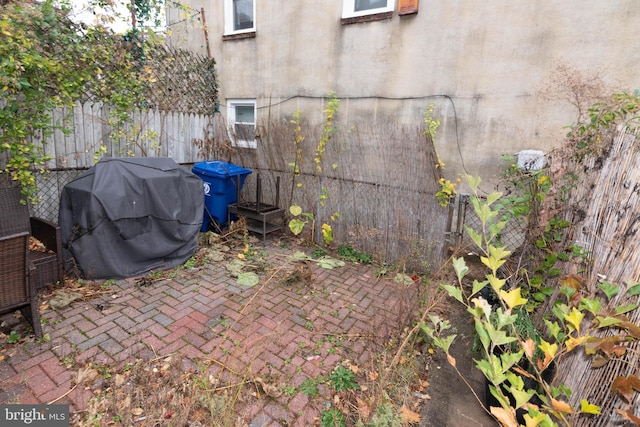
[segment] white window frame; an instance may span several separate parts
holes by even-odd
[[[257,142],[256,137],[250,140],[240,139],[235,131],[235,125],[239,122],[236,122],[236,106],[252,106],[254,110],[254,123],[241,123],[244,124],[252,124],[257,132],[257,104],[255,99],[227,99],[227,120],[229,137],[232,142],[232,146],[242,148],[257,148]]]
[[[371,9],[363,11],[355,12],[355,6],[356,0],[343,0],[343,11],[342,18],[349,18],[369,15],[388,12],[393,12],[395,7],[395,0],[387,0],[387,4],[386,7]]]
[[[252,0],[253,14],[253,27],[239,30],[234,30],[234,19],[233,0],[224,0],[224,16],[225,20],[224,24],[225,28],[224,35],[229,35],[247,33],[256,31],[256,4],[257,0]]]

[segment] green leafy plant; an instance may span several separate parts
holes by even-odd
[[[440,188],[436,193],[436,198],[441,206],[446,207],[454,200],[457,193],[457,189],[460,179],[458,179],[454,182],[441,176],[438,182]],[[433,117],[434,108],[434,104],[432,103],[426,107],[423,117],[423,122],[425,123],[426,127],[424,134],[432,143],[435,143],[436,135],[438,129],[441,123],[441,121]],[[438,156],[435,168],[443,171],[445,166],[444,162]]]
[[[373,257],[369,254],[365,252],[358,250],[354,248],[349,244],[345,243],[340,245],[338,249],[338,255],[342,258],[348,261],[369,264],[373,262]]]
[[[320,422],[322,427],[346,427],[347,423],[345,415],[341,411],[336,408],[330,408],[332,409],[323,410],[321,414]]]
[[[335,132],[335,128],[333,121],[338,111],[340,102],[335,92],[331,92],[329,99],[323,111],[325,115],[325,120],[323,130],[315,151],[314,156],[315,170],[319,177],[320,187],[320,192],[318,196],[318,203],[322,208],[330,197],[327,188],[322,183],[323,162],[328,143],[332,138]],[[294,118],[291,122],[294,126],[294,134],[295,160],[288,165],[292,168],[292,182],[291,193],[293,201],[294,189],[303,186],[297,179],[300,174],[300,166],[303,160],[302,153],[302,144],[304,140],[301,129],[302,117],[299,111],[294,114]],[[311,223],[311,240],[313,241],[316,228],[316,215],[312,212],[304,212],[300,206],[294,203],[290,207],[289,211],[293,217],[289,222],[289,228],[295,236],[299,235],[304,229],[307,223]],[[333,241],[333,227],[326,222],[321,225],[320,229],[324,243],[330,245]],[[330,220],[334,221],[339,217],[339,213],[335,212],[330,216]],[[335,169],[337,165],[331,167]]]
[[[423,120],[427,128],[424,132],[425,136],[429,137],[433,141],[435,141],[436,133],[441,123],[441,121],[433,117],[433,113],[435,107],[433,103],[430,103],[426,108],[423,116]]]
[[[439,202],[440,206],[445,207],[449,205],[454,201],[457,194],[457,189],[462,179],[458,178],[457,177],[456,181],[452,181],[441,176],[438,181],[440,188],[436,193],[436,198]],[[444,162],[438,157],[437,162],[435,168],[443,171],[445,166]]]
[[[634,93],[617,93],[593,105],[588,110],[589,120],[579,122],[572,127],[568,135],[569,139],[575,146],[575,155],[577,159],[582,159],[591,154],[599,155],[607,149],[608,134],[619,124],[623,124],[629,129],[633,129],[637,124],[640,111],[640,93],[637,89]]]
[[[119,39],[109,34],[102,28],[94,27],[83,30],[66,18],[67,6],[57,7],[52,0],[47,0],[41,3],[10,2],[3,7],[0,23],[0,84],[3,102],[0,112],[0,149],[9,153],[6,171],[11,174],[12,179],[20,182],[26,197],[36,203],[34,168],[42,167],[48,158],[43,149],[42,141],[55,130],[68,131],[66,118],[57,123],[50,118],[54,108],[71,107],[89,91],[99,99],[114,106],[113,116],[119,124],[127,117],[126,113],[139,104],[148,76],[133,66],[135,60]],[[108,67],[110,72],[102,72]]]
[[[307,255],[303,252],[299,251],[293,254],[290,258],[291,261],[296,262],[300,262],[311,261],[316,263],[319,267],[327,269],[331,269],[344,266],[345,265],[344,261],[327,256],[325,256],[318,258],[314,258]]]
[[[583,278],[578,274],[560,276],[558,291],[560,296],[543,317],[544,330],[539,329],[531,318],[531,312],[539,305],[531,301],[536,297],[535,293],[527,295],[526,288],[529,284],[510,285],[499,269],[508,261],[510,252],[501,245],[499,235],[506,224],[501,213],[500,193],[491,193],[483,201],[476,194],[478,181],[468,177],[468,183],[474,192],[471,202],[482,223],[482,231],[466,230],[481,253],[480,260],[487,270],[484,280],[474,280],[470,291],[462,283],[469,270],[464,258],[453,258],[452,263],[457,283],[441,285],[449,295],[466,306],[474,321],[480,348],[476,365],[487,379],[491,395],[496,404],[489,409],[502,425],[570,425],[569,417],[600,415],[600,406],[583,398],[575,408],[569,404],[569,397],[576,393],[563,384],[552,384],[547,374],[565,354],[582,349],[594,367],[601,367],[625,354],[629,348],[621,343],[640,339],[638,326],[629,321],[625,314],[638,309],[638,302],[616,307],[613,311],[602,309],[621,293],[629,297],[640,295],[640,286],[633,284],[622,286],[603,280],[598,284],[599,294],[587,293]],[[448,352],[455,335],[444,335],[447,325],[433,316],[428,323],[421,324],[422,329],[435,346],[443,350],[452,366],[456,367],[456,361]],[[640,388],[640,377],[620,375],[609,385],[610,393],[628,402]],[[629,408],[618,412],[626,419],[637,423],[638,419]],[[553,271],[555,261],[550,259],[547,266],[535,267]],[[585,256],[581,250],[575,250],[574,255]],[[537,244],[539,248],[550,251],[548,247]]]
[[[558,302],[552,309],[553,319],[545,319],[546,333],[537,330],[529,318],[528,311],[522,309],[528,306],[529,300],[523,296],[523,289],[519,286],[508,286],[507,281],[499,272],[511,253],[500,244],[499,236],[506,223],[500,215],[500,193],[491,193],[483,200],[477,196],[479,179],[468,177],[467,183],[473,192],[471,203],[482,224],[482,231],[466,230],[481,253],[480,260],[487,270],[484,280],[474,280],[470,291],[465,290],[463,280],[469,271],[464,258],[453,258],[452,265],[458,283],[441,285],[448,294],[467,307],[467,311],[472,315],[480,344],[480,354],[475,366],[486,376],[491,395],[497,404],[489,408],[493,416],[504,426],[519,425],[516,414],[528,425],[569,425],[568,415],[577,413],[595,415],[599,414],[599,407],[583,398],[579,409],[570,407],[566,400],[573,392],[563,385],[552,386],[544,372],[553,367],[560,356],[583,346],[589,355],[590,346],[599,347],[592,353],[607,352],[607,348],[601,345],[600,341],[586,333],[581,325],[587,313],[598,313],[598,302],[583,298],[582,306]],[[455,367],[457,362],[448,351],[456,335],[443,336],[441,332],[447,327],[437,319],[431,319],[432,326],[426,323],[422,324],[422,329],[435,345],[446,353],[450,364]],[[563,292],[569,302],[581,285],[578,277],[566,277],[561,280]],[[611,326],[615,320],[608,317],[601,317],[599,324]],[[605,286],[607,295],[614,295],[613,287]]]
[[[318,259],[328,255],[328,253],[327,249],[320,247],[316,247],[312,252],[312,256],[314,259]]]
[[[360,388],[355,374],[352,370],[348,369],[341,365],[339,365],[332,373],[328,375],[327,380],[331,388],[332,388],[337,392],[342,391],[355,390],[359,390]]]
[[[18,333],[14,330],[12,330],[6,340],[7,343],[10,344],[14,344],[20,341],[21,337],[19,333]]]
[[[372,417],[369,425],[379,427],[400,427],[406,425],[405,421],[401,415],[395,407],[391,403],[385,402],[379,405],[378,405]]]
[[[307,396],[311,398],[315,398],[319,395],[319,391],[318,384],[324,380],[322,378],[312,379],[308,378],[303,381],[299,387],[300,391]]]
[[[283,392],[288,396],[293,396],[296,394],[296,390],[295,386],[290,385],[285,387]]]
[[[197,259],[195,257],[191,257],[184,263],[183,268],[186,269],[194,269],[197,263]]]
[[[289,227],[293,234],[298,235],[302,232],[304,228],[309,222],[314,223],[314,215],[311,213],[303,212],[301,207],[297,205],[292,205],[289,209],[290,214],[294,217],[289,221]]]
[[[327,145],[332,138],[335,132],[335,127],[333,121],[339,109],[340,101],[335,92],[331,91],[326,105],[322,112],[325,114],[325,120],[323,129],[320,140],[318,143],[314,157],[314,160],[317,172],[322,172],[322,163]]]
[[[117,35],[101,25],[76,24],[69,17],[72,12],[69,1],[45,0],[41,2],[27,2],[9,1],[3,6],[0,21],[0,95],[3,101],[0,108],[0,152],[6,155],[7,163],[3,171],[9,174],[12,180],[20,182],[26,199],[34,203],[38,202],[35,173],[44,169],[49,156],[45,153],[44,145],[55,130],[68,134],[72,131],[70,123],[74,106],[83,99],[109,104],[108,124],[111,133],[105,136],[120,144],[119,155],[132,155],[134,146],[145,155],[158,148],[159,135],[143,126],[131,126],[131,113],[146,108],[148,95],[156,80],[156,72],[146,60],[149,49],[164,42],[162,38],[143,28],[148,23],[157,21],[165,3],[158,0],[113,1],[89,0],[88,6],[94,7],[99,22],[107,22],[113,19],[112,12],[119,10],[118,5],[127,4],[132,25],[124,35]],[[107,152],[106,144],[99,143],[95,147],[94,162]],[[57,111],[63,111],[63,117],[57,118]],[[142,141],[150,142],[148,149]]]

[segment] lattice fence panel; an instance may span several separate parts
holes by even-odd
[[[130,52],[142,81],[146,82],[144,89],[144,103],[140,107],[160,110],[193,114],[212,114],[218,107],[218,84],[215,68],[216,60],[186,50],[146,43],[136,44],[104,35],[101,40],[106,44],[120,44],[114,51],[121,52]],[[99,81],[87,84],[84,97],[79,102],[101,102],[100,94],[105,95],[109,90],[109,78],[118,75],[120,67],[128,63],[121,57],[114,57],[113,62],[100,65],[105,78],[103,82]]]

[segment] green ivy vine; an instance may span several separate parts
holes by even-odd
[[[83,98],[92,97],[112,105],[115,123],[123,123],[132,109],[142,103],[146,76],[145,70],[132,58],[133,44],[101,27],[86,28],[73,23],[68,17],[69,6],[58,6],[50,0],[39,3],[9,2],[0,11],[0,155],[5,155],[6,165],[2,172],[10,173],[11,179],[21,183],[24,196],[33,202],[37,202],[35,172],[42,168],[48,159],[43,149],[46,139],[56,128],[68,133],[65,121],[53,123],[51,113],[55,108],[72,107]]]

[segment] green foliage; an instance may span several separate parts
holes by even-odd
[[[495,207],[502,221],[515,221],[525,226],[525,246],[533,248],[536,253],[531,256],[532,268],[526,272],[521,292],[523,297],[528,298],[527,306],[530,311],[545,301],[553,294],[553,287],[546,285],[549,279],[557,278],[561,273],[560,263],[575,257],[562,250],[555,249],[562,244],[565,232],[571,224],[567,221],[556,217],[549,219],[542,228],[538,222],[541,207],[551,188],[552,183],[545,169],[534,171],[528,171],[518,167],[511,156],[503,156],[509,165],[501,175],[506,185],[507,195],[500,197],[496,202]]]
[[[312,213],[302,212],[302,208],[297,205],[292,205],[289,209],[290,213],[293,217],[289,223],[289,227],[293,234],[297,236],[302,232],[306,224],[314,221],[314,216]]]
[[[135,47],[136,41],[130,38],[128,43],[99,27],[82,29],[67,19],[68,6],[55,7],[53,0],[47,0],[41,3],[11,2],[3,7],[0,19],[0,87],[2,102],[0,110],[0,151],[8,154],[8,162],[5,171],[11,174],[12,179],[20,182],[26,197],[36,203],[34,168],[42,167],[48,159],[44,152],[42,142],[55,130],[69,131],[66,118],[57,124],[52,121],[51,112],[56,108],[71,107],[84,96],[91,95],[113,106],[110,124],[121,128],[131,110],[142,103],[145,86],[152,78],[150,70],[139,65]],[[141,17],[147,15],[148,11],[142,7],[145,1],[139,0],[135,6]],[[99,147],[98,152],[104,152],[104,147]]]
[[[248,287],[252,287],[258,284],[259,282],[259,276],[254,272],[242,272],[238,274],[237,283],[241,286]]]
[[[331,388],[333,388],[336,392],[352,390],[359,390],[360,388],[355,374],[352,370],[348,369],[341,365],[340,365],[326,378]]]
[[[348,261],[362,263],[369,264],[373,262],[373,257],[369,254],[365,252],[358,250],[354,248],[349,244],[345,243],[340,245],[337,252],[340,257]]]
[[[400,427],[405,425],[405,423],[402,416],[394,406],[387,402],[381,404],[377,407],[375,412],[372,417],[370,423],[367,425],[378,427]]]
[[[454,258],[453,263],[457,283],[441,285],[449,294],[467,307],[467,311],[473,318],[479,344],[479,357],[474,363],[487,379],[491,393],[500,406],[490,408],[492,414],[504,425],[518,425],[515,416],[515,409],[526,405],[535,398],[538,407],[523,415],[527,425],[568,425],[567,416],[572,413],[597,414],[600,408],[584,399],[580,408],[571,408],[566,400],[573,392],[563,385],[552,388],[544,374],[563,355],[581,346],[594,355],[594,360],[612,358],[615,352],[611,342],[605,343],[585,333],[584,323],[588,314],[598,313],[600,304],[593,300],[585,300],[577,307],[573,302],[582,284],[579,276],[566,276],[559,280],[567,300],[557,302],[552,309],[552,315],[545,319],[546,331],[539,331],[531,320],[530,312],[535,306],[527,296],[526,283],[521,286],[507,285],[507,280],[500,275],[500,268],[511,254],[501,246],[498,237],[506,222],[499,211],[510,204],[502,200],[500,193],[493,193],[482,200],[476,194],[472,195],[472,205],[482,224],[482,231],[472,236],[481,253],[481,262],[487,269],[484,281],[475,280],[470,291],[462,283],[469,270],[463,258]],[[455,367],[455,360],[448,351],[455,336],[443,334],[448,325],[436,317],[421,325],[421,329],[431,340],[434,345],[446,353],[451,364]],[[614,326],[619,328],[632,325],[616,322],[613,317],[596,317],[603,327]],[[620,290],[610,284],[600,284],[605,299],[613,296]],[[468,179],[469,187],[476,191],[480,180]],[[487,288],[494,297],[488,299]],[[553,268],[551,261],[547,268]]]
[[[322,165],[327,146],[335,132],[335,127],[333,121],[338,111],[340,102],[335,93],[332,91],[323,112],[325,115],[325,120],[323,130],[314,155],[314,161],[316,169],[316,173],[322,174]],[[303,184],[296,181],[300,174],[300,166],[303,160],[302,153],[302,144],[304,138],[301,125],[302,121],[302,117],[299,111],[294,112],[294,119],[290,121],[294,126],[294,134],[295,160],[288,165],[292,168],[292,185],[291,194],[293,200],[293,193],[295,188],[300,188]],[[289,227],[294,235],[299,235],[308,223],[312,223],[311,240],[314,240],[315,224],[315,216],[313,212],[302,212],[302,208],[298,204],[293,204],[290,208],[290,212],[293,216],[289,223]],[[320,230],[325,244],[330,245],[333,241],[333,229],[331,225],[327,223],[323,223]],[[329,198],[329,194],[326,187],[321,186],[318,198],[318,202],[321,207],[325,207],[325,203]],[[331,221],[335,221],[339,217],[339,213],[336,212],[330,216]],[[331,165],[335,169],[338,165]]]
[[[427,136],[433,141],[435,141],[436,132],[439,127],[441,123],[439,120],[433,118],[434,104],[432,103],[426,107],[424,114],[424,122],[427,128],[424,132],[425,136]]]
[[[332,409],[323,410],[321,414],[320,422],[322,427],[347,427],[346,417],[342,412],[335,408],[330,408]]]
[[[312,258],[317,259],[321,258],[327,255],[328,253],[327,249],[320,247],[316,247],[312,252]]]
[[[15,330],[12,330],[6,340],[7,343],[10,344],[14,344],[20,341],[21,337]]]
[[[184,263],[183,268],[186,269],[194,269],[198,261],[195,257],[191,257]]]
[[[326,105],[322,112],[325,114],[325,121],[322,133],[315,152],[314,159],[317,172],[322,172],[322,163],[327,145],[332,138],[336,130],[333,121],[339,109],[340,101],[335,92],[331,91]]]
[[[557,218],[552,218],[532,246],[542,253],[541,263],[534,267],[536,273],[526,271],[516,283],[509,283],[501,274],[500,268],[511,254],[500,243],[499,236],[507,221],[530,215],[538,195],[547,191],[531,191],[532,186],[521,187],[524,198],[507,200],[498,193],[489,194],[484,201],[477,196],[478,179],[468,178],[469,187],[474,191],[471,202],[482,224],[481,232],[469,231],[481,254],[480,260],[487,270],[484,280],[474,280],[470,290],[463,282],[469,271],[464,258],[454,258],[452,262],[456,283],[441,285],[448,294],[466,307],[474,322],[478,344],[476,366],[488,380],[490,392],[500,406],[490,408],[492,415],[503,425],[518,425],[514,414],[517,408],[529,408],[523,416],[526,425],[569,425],[568,415],[598,416],[602,409],[595,403],[582,398],[578,407],[571,407],[567,399],[577,392],[561,384],[551,385],[544,373],[566,354],[582,348],[595,369],[626,355],[628,342],[640,340],[640,329],[624,315],[638,309],[638,303],[628,303],[606,312],[603,307],[619,296],[633,297],[640,294],[640,287],[636,282],[623,286],[602,279],[598,285],[598,293],[588,292],[580,274],[563,275],[557,263],[575,257],[578,261],[589,259],[581,248],[574,246],[564,255],[553,250],[563,240],[562,232],[571,224]],[[446,334],[449,325],[434,315],[421,325],[421,329],[434,345],[447,353],[448,360],[455,368],[455,359],[448,353],[455,336]],[[611,384],[602,384],[613,394],[628,403],[640,389],[640,376],[617,376]],[[543,313],[544,330],[537,328],[531,317],[540,304],[556,290],[544,284],[557,277],[559,295],[548,313]],[[544,175],[534,174],[525,176],[523,181],[535,186],[546,185]],[[633,419],[633,414],[624,412],[626,419]],[[528,406],[535,399],[536,407]]]
[[[2,92],[3,106],[0,112],[0,123],[2,127],[0,134],[0,148],[9,152],[7,170],[11,172],[12,178],[22,183],[28,195],[32,195],[36,181],[30,167],[42,165],[46,159],[40,146],[32,141],[50,133],[53,129],[49,112],[53,108],[71,104],[81,94],[83,86],[90,78],[90,67],[86,53],[82,51],[81,38],[55,9],[50,1],[37,5],[11,3],[3,7],[0,23],[0,86]]]
[[[436,197],[438,201],[440,206],[445,207],[453,202],[457,193],[457,187],[460,181],[453,182],[448,179],[440,178],[439,181],[440,189],[436,193]]]
[[[441,207],[445,207],[452,203],[457,193],[457,187],[460,182],[460,178],[454,182],[441,176],[438,182],[440,188],[436,193],[436,197]],[[434,119],[433,115],[434,107],[433,103],[427,106],[424,113],[423,120],[427,128],[424,132],[424,134],[432,143],[435,142],[436,133],[441,123],[440,120]],[[435,168],[444,171],[445,163],[438,157]]]
[[[300,391],[307,396],[311,398],[315,398],[319,395],[319,391],[318,384],[323,380],[319,379],[312,379],[308,378],[303,381],[299,387]]]
[[[575,145],[575,151],[577,159],[581,159],[590,154],[600,155],[606,148],[607,135],[619,125],[623,125],[628,129],[632,129],[637,125],[640,114],[640,95],[637,90],[633,94],[623,93],[615,94],[608,98],[593,105],[589,110],[589,121],[584,123],[580,122],[573,126],[568,136],[572,140]]]
[[[508,163],[508,167],[502,172],[502,178],[505,183],[508,190],[508,195],[501,197],[499,205],[503,219],[510,220],[516,220],[521,222],[535,215],[549,190],[551,186],[551,182],[544,169],[534,171],[530,171],[520,168],[516,165],[513,156],[505,156],[502,158]]]
[[[312,261],[316,263],[319,267],[327,269],[331,269],[344,266],[345,265],[344,261],[327,256],[323,256],[318,258],[308,256],[304,252],[298,251],[291,256],[290,260],[294,262],[299,262]]]

